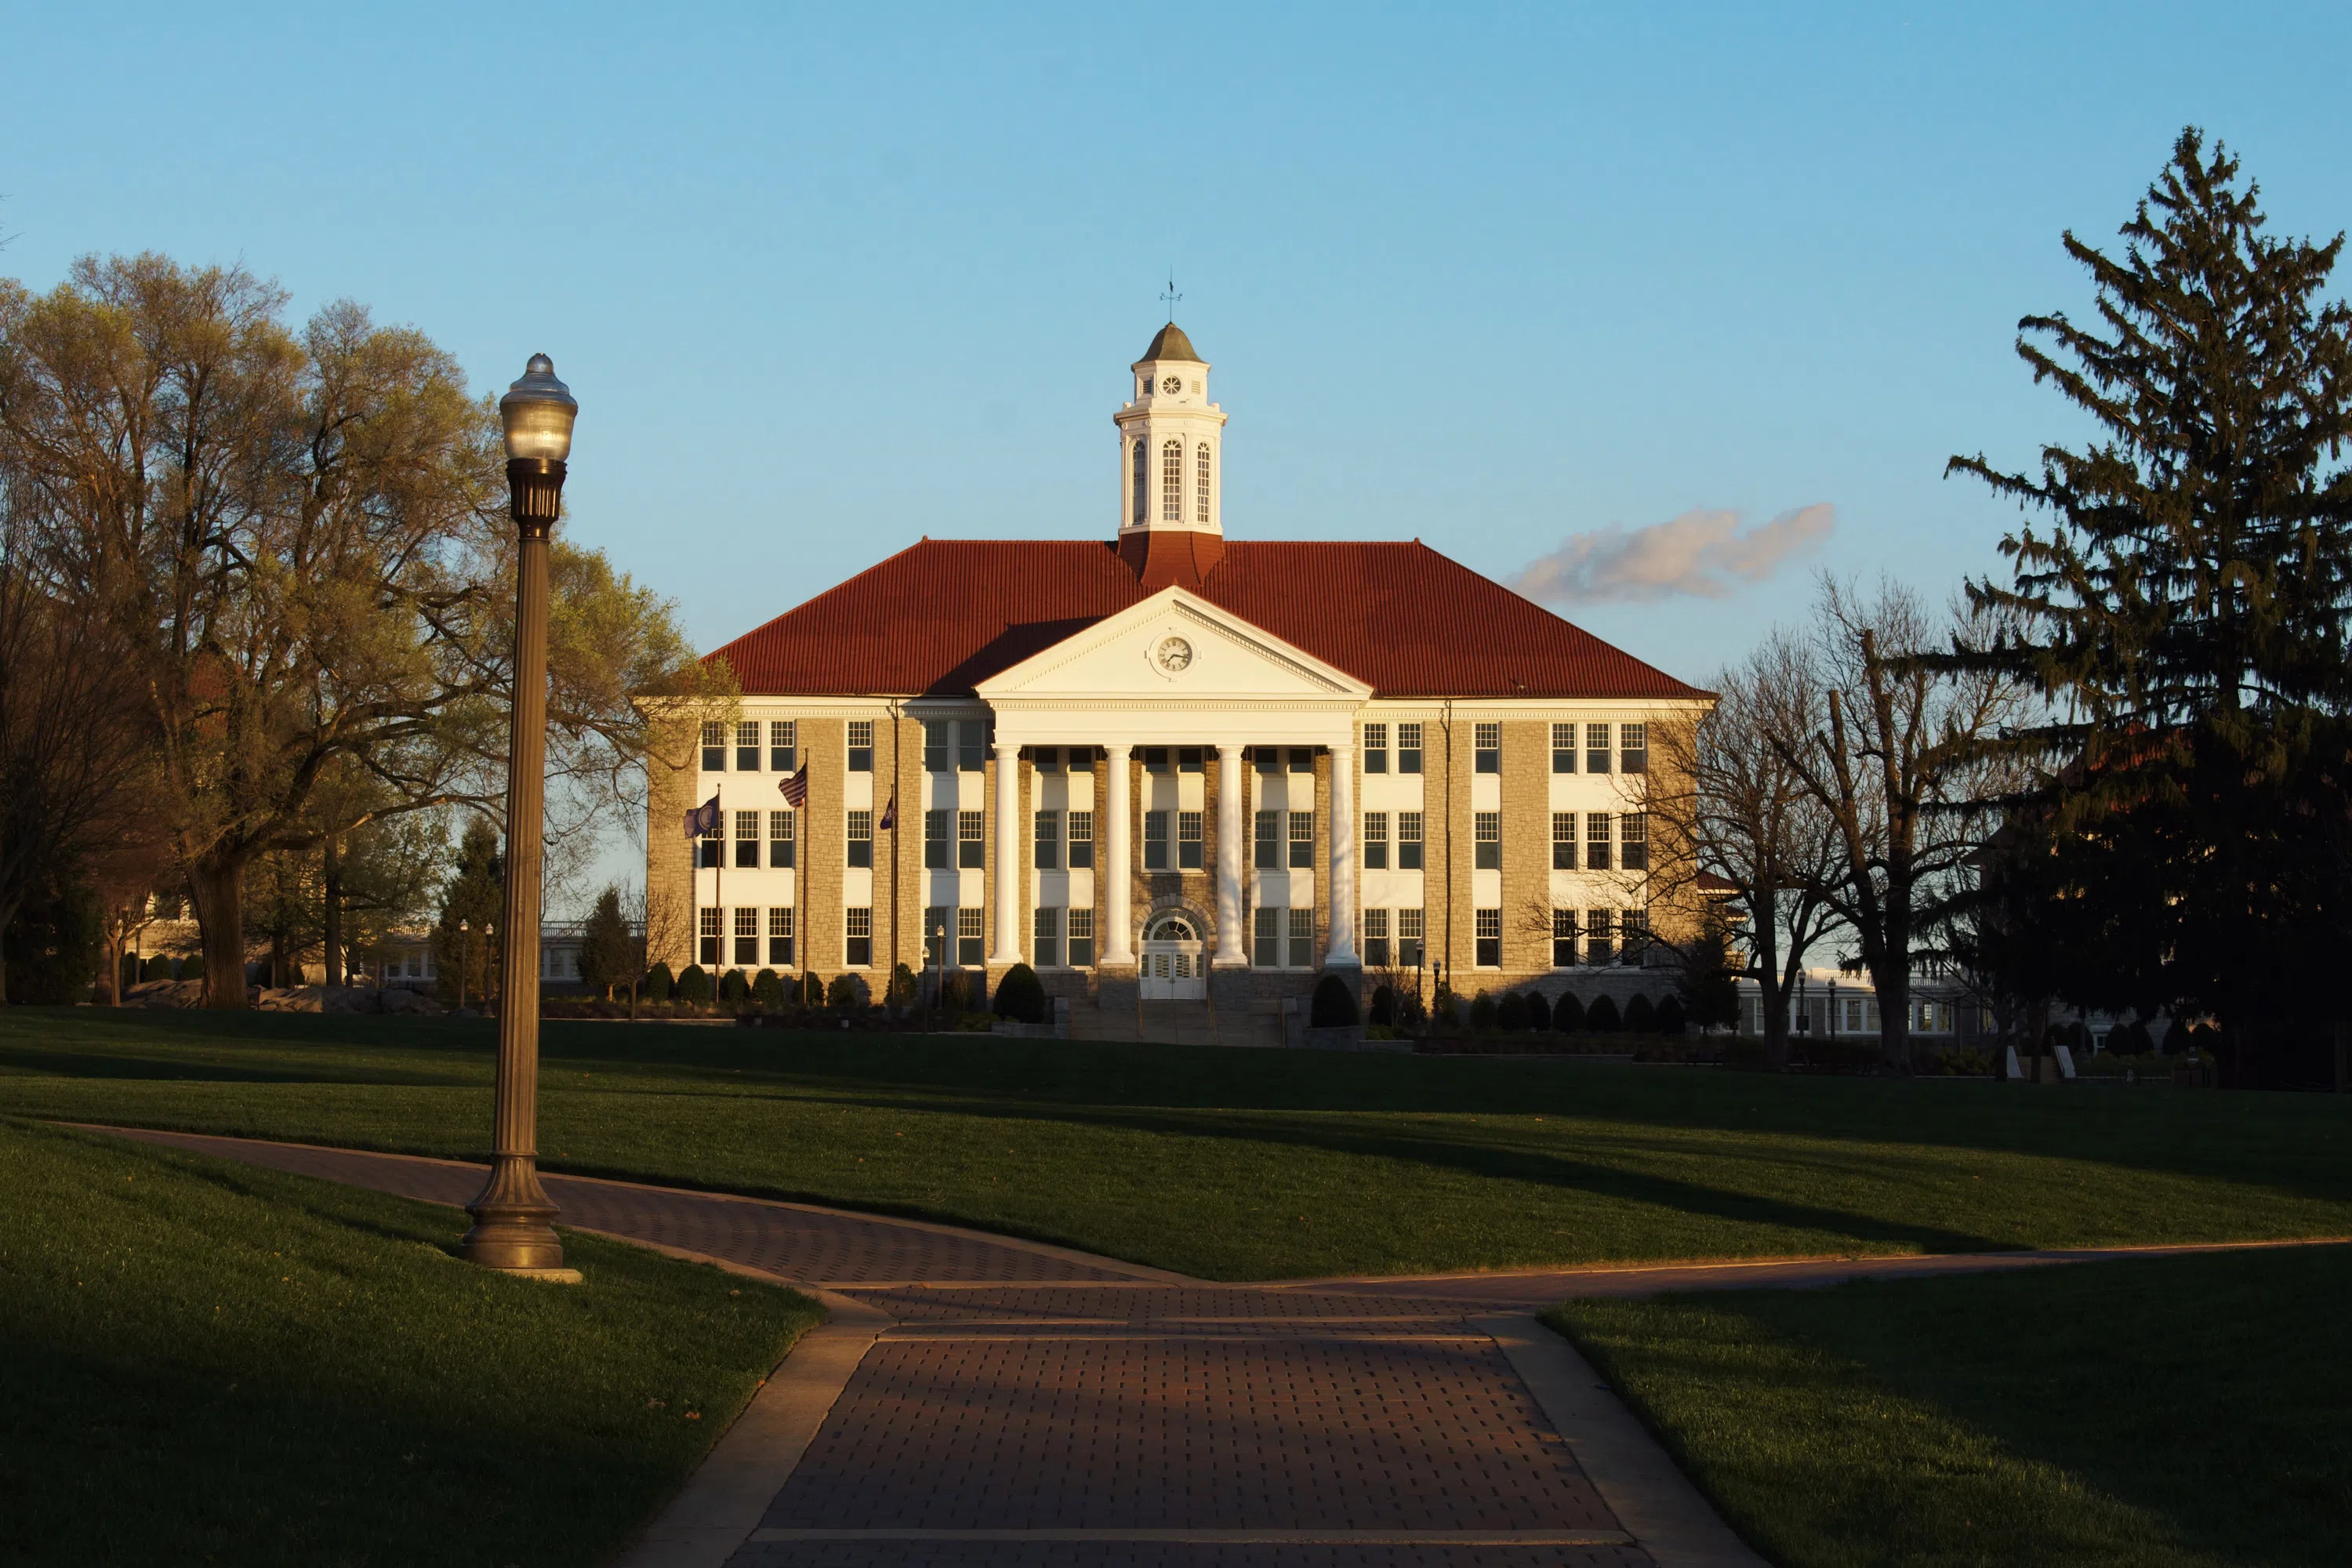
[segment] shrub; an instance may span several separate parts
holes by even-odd
[[[141,980],[147,982],[174,979],[173,961],[165,955],[156,954],[149,957],[142,966]]]
[[[719,995],[721,1002],[728,1005],[738,1005],[748,999],[750,989],[749,981],[740,968],[730,968],[719,978]]]
[[[709,974],[698,963],[689,965],[678,977],[677,987],[677,1000],[690,1005],[706,1005],[712,1000],[712,988]]]
[[[1655,1008],[1646,996],[1636,994],[1627,1005],[1623,1016],[1623,1027],[1628,1032],[1647,1034],[1655,1029]]]
[[[670,1000],[676,984],[672,972],[666,962],[656,962],[647,971],[644,983],[644,994],[646,1000],[656,1003],[666,1003]]]
[[[863,977],[853,973],[844,973],[834,979],[824,991],[824,1005],[838,1012],[862,1009],[870,1004],[870,989]]]
[[[1430,1017],[1436,1025],[1445,1027],[1458,1027],[1460,1024],[1460,1009],[1450,985],[1441,983],[1434,990],[1430,1005]]]
[[[1580,1001],[1573,994],[1564,993],[1553,1008],[1553,1026],[1556,1032],[1569,1035],[1581,1032],[1589,1026],[1586,1013]]]
[[[772,968],[761,968],[753,979],[751,988],[752,1000],[763,1011],[778,1011],[784,1005],[786,993],[783,980]]]
[[[998,983],[993,1011],[998,1016],[1024,1023],[1037,1024],[1045,1021],[1046,1002],[1043,986],[1033,969],[1025,963],[1015,963]]]
[[[2125,1055],[2142,1056],[2153,1053],[2156,1049],[2150,1027],[2146,1019],[2135,1019],[2122,1033],[2124,1037],[2119,1045],[2111,1043],[2111,1047]]]
[[[1397,1021],[1396,994],[1390,985],[1383,984],[1376,986],[1370,1001],[1368,1017],[1369,1026],[1391,1027]]]
[[[1528,1011],[1526,998],[1520,993],[1509,992],[1499,997],[1495,1007],[1495,1023],[1496,1027],[1506,1032],[1523,1032],[1528,1026]]]
[[[797,984],[794,999],[802,1007],[816,1009],[825,1006],[826,989],[821,977],[812,970],[803,976]]]
[[[962,1013],[970,1010],[970,988],[961,971],[948,971],[940,979],[936,1005],[941,1011],[950,1013]]]
[[[1337,974],[1326,973],[1318,983],[1311,997],[1309,1026],[1320,1028],[1353,1026],[1360,1021],[1355,988]]]
[[[1526,1027],[1537,1031],[1547,1031],[1551,1027],[1552,1016],[1550,1005],[1540,991],[1531,990],[1527,995],[1528,1016]]]
[[[1499,1008],[1496,999],[1487,992],[1482,991],[1474,998],[1471,1008],[1471,1026],[1474,1030],[1484,1031],[1496,1028]]]
[[[1670,994],[1660,1003],[1655,1012],[1654,1026],[1658,1034],[1668,1036],[1678,1036],[1685,1033],[1686,1024],[1683,1005],[1679,997]]]
[[[1595,999],[1585,1013],[1585,1028],[1590,1031],[1605,1033],[1617,1031],[1622,1026],[1618,1010],[1612,999],[1605,994]]]
[[[885,1005],[895,1007],[905,1007],[914,1005],[918,990],[916,976],[908,965],[901,961],[894,967],[886,989]]]

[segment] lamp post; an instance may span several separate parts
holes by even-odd
[[[500,403],[512,516],[518,527],[517,592],[501,962],[503,973],[494,1103],[495,1143],[490,1179],[468,1208],[475,1221],[462,1246],[467,1260],[502,1270],[576,1280],[577,1273],[563,1268],[562,1246],[550,1223],[557,1211],[538,1180],[535,1139],[544,774],[548,538],[558,513],[577,405],[544,354],[535,354]]]

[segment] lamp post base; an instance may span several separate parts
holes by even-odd
[[[476,1222],[462,1240],[462,1255],[468,1261],[489,1268],[541,1275],[573,1272],[563,1268],[562,1245],[550,1222],[558,1210],[540,1185],[533,1155],[498,1155],[489,1180],[481,1193],[467,1208]]]

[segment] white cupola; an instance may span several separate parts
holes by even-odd
[[[1222,429],[1227,416],[1207,397],[1208,363],[1200,359],[1183,331],[1171,321],[1155,335],[1144,356],[1132,365],[1132,398],[1113,416],[1119,432],[1120,504],[1118,534],[1123,542],[1135,535],[1176,531],[1222,537]]]

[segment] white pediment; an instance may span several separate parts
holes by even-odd
[[[1181,587],[1170,587],[977,684],[978,695],[1001,710],[1073,704],[1093,707],[1121,702],[1156,709],[1295,707],[1351,709],[1372,695],[1367,684]]]

